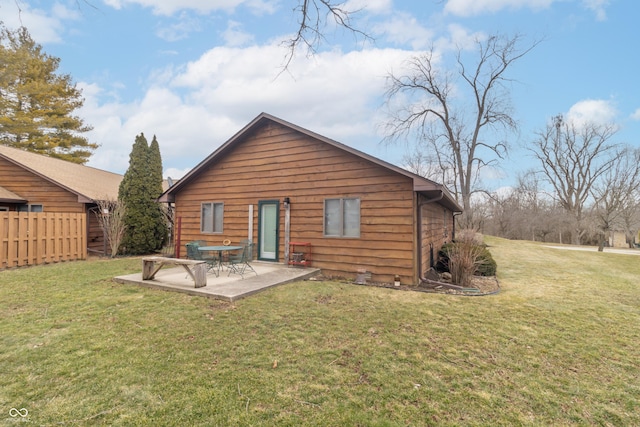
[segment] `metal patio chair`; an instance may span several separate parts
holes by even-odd
[[[187,258],[190,259],[204,261],[208,264],[207,271],[211,271],[218,266],[219,262],[219,257],[215,254],[210,254],[204,255],[198,248],[202,246],[206,246],[206,242],[199,240],[201,241],[193,241],[186,244]]]
[[[250,263],[253,258],[253,248],[256,245],[249,240],[246,239],[241,242],[243,249],[237,254],[233,254],[229,256],[228,265],[229,270],[228,277],[232,273],[239,274],[243,279],[245,274],[249,269],[257,275],[258,275]]]

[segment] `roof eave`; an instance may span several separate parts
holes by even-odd
[[[414,191],[423,195],[429,199],[437,199],[438,203],[446,207],[452,211],[462,213],[463,209],[447,189],[443,185],[432,183],[427,183],[414,181]]]
[[[95,200],[81,194],[77,193],[76,193],[78,197],[78,203],[84,203],[86,204],[91,203],[95,203]],[[67,189],[69,191],[73,191],[68,189]]]
[[[4,203],[21,204],[27,203],[28,201],[24,199],[16,199],[4,198],[0,198],[0,203]]]
[[[175,202],[175,195],[173,194],[169,194],[167,189],[157,200],[158,202],[163,203],[171,203]]]
[[[455,212],[462,212],[462,209],[444,186],[422,177],[397,166],[336,141],[299,126],[291,123],[279,118],[263,112],[246,125],[216,150],[192,169],[174,185],[163,193],[158,200],[161,202],[175,202],[175,193],[198,174],[201,170],[223,153],[238,140],[261,122],[265,120],[270,120],[283,126],[288,127],[310,137],[324,142],[335,147],[385,168],[405,176],[413,180],[414,191],[421,192],[436,190],[442,193],[447,207]]]

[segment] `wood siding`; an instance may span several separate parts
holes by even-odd
[[[85,208],[83,203],[79,203],[77,195],[37,175],[0,157],[0,185],[10,191],[28,200],[29,204],[42,204],[44,212],[70,212],[85,213]]]
[[[452,241],[453,225],[453,212],[436,203],[429,203],[426,198],[419,197],[421,224],[421,260],[421,275],[424,275],[437,262],[439,249],[446,243]]]
[[[88,237],[87,244],[88,249],[91,253],[98,254],[110,255],[110,249],[105,238],[104,232],[95,213],[92,209],[96,205],[88,205],[87,214]]]
[[[27,200],[29,204],[42,205],[45,213],[87,213],[88,234],[87,243],[89,249],[99,252],[103,252],[104,246],[103,234],[98,224],[94,214],[87,211],[87,205],[78,201],[78,196],[72,192],[51,182],[32,172],[8,161],[0,157],[0,185],[10,191]],[[18,208],[16,204],[5,204],[12,212]]]
[[[414,253],[416,230],[414,217],[416,213],[412,179],[278,124],[271,123],[260,127],[233,146],[233,150],[219,155],[215,164],[202,171],[180,191],[175,194],[176,217],[181,217],[182,230],[181,237],[182,244],[192,240],[205,240],[212,244],[219,244],[226,238],[236,243],[248,236],[249,205],[254,205],[252,218],[254,241],[258,244],[258,202],[264,200],[280,200],[279,262],[284,262],[284,208],[282,202],[285,197],[290,197],[290,240],[311,242],[313,255],[313,267],[321,268],[324,274],[343,277],[355,277],[359,268],[372,272],[372,281],[392,282],[394,274],[400,274],[404,283],[415,283],[417,267],[414,263]],[[323,238],[324,200],[328,198],[360,198],[360,238]],[[200,211],[202,202],[224,202],[223,234],[201,234],[200,229]]]

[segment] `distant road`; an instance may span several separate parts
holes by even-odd
[[[555,246],[545,245],[545,247],[556,249],[571,250],[582,251],[586,251],[597,252],[598,247],[594,246]],[[604,250],[605,253],[615,253],[633,255],[640,255],[640,250],[636,249],[615,248],[605,247]]]

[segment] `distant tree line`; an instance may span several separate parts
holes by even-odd
[[[509,154],[509,135],[518,129],[511,109],[508,70],[540,43],[536,41],[523,47],[521,35],[512,36],[492,35],[484,39],[476,39],[475,50],[470,54],[460,46],[454,54],[452,69],[448,70],[441,55],[433,49],[404,62],[402,71],[388,75],[387,105],[389,117],[385,125],[386,142],[393,143],[405,138],[413,149],[404,156],[404,166],[410,171],[446,185],[464,209],[463,215],[456,217],[459,229],[474,229],[505,237],[577,244],[594,243],[603,248],[613,232],[624,232],[629,245],[633,245],[640,223],[638,210],[640,195],[640,150],[612,141],[619,127],[614,123],[607,123],[569,120],[559,115],[548,120],[544,128],[533,135],[527,145],[530,154],[537,162],[537,167],[518,178],[518,185],[509,191],[494,193],[487,190],[481,181],[482,171],[499,165]]]
[[[513,239],[524,239],[551,242],[598,245],[600,250],[611,240],[612,232],[624,233],[627,246],[633,247],[640,227],[640,149],[610,142],[617,129],[613,124],[573,123],[556,116],[530,145],[530,150],[538,162],[538,167],[519,176],[517,185],[510,191],[491,194],[476,200],[473,207],[477,217],[482,218],[479,226],[485,233]]]

